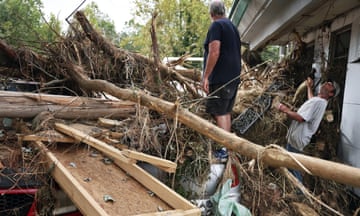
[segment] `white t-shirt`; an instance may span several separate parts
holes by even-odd
[[[295,120],[292,120],[290,127],[287,134],[287,142],[293,147],[301,151],[303,150],[305,146],[309,144],[312,136],[317,130],[319,126],[325,112],[327,105],[327,100],[319,97],[313,97],[308,100],[301,106],[297,112],[304,120],[304,122],[299,122]]]

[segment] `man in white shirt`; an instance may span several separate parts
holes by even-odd
[[[321,85],[318,95],[314,97],[312,90],[313,85],[313,81],[311,78],[307,78],[307,88],[308,100],[303,104],[301,106],[297,112],[292,111],[290,108],[281,103],[277,106],[278,110],[286,114],[292,121],[287,133],[287,145],[286,147],[288,151],[298,153],[302,153],[304,147],[310,143],[311,138],[316,132],[319,126],[325,112],[327,105],[329,99],[335,96],[336,90],[335,85],[331,82],[326,82]],[[301,183],[303,178],[301,172],[296,170],[289,170]]]

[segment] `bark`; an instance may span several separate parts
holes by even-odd
[[[8,62],[16,62],[17,56],[16,52],[2,40],[0,40],[0,56],[4,58],[4,59],[0,59],[1,60],[3,60],[5,63],[5,65],[12,65],[12,64]]]
[[[293,159],[295,159],[310,171],[314,175],[322,178],[331,180],[356,187],[360,187],[360,169],[343,164],[312,157],[300,154],[291,153],[275,145],[271,145],[268,147],[264,147],[237,136],[218,127],[206,120],[192,113],[176,104],[165,101],[147,94],[141,91],[120,88],[113,84],[103,80],[91,80],[85,76],[82,67],[71,65],[68,71],[75,73],[69,74],[82,88],[94,91],[102,91],[120,99],[133,101],[157,111],[171,118],[175,118],[180,122],[221,144],[229,149],[251,158],[257,159],[263,163],[273,167],[284,167],[301,170],[301,166]]]
[[[24,48],[16,50],[11,46],[5,43],[4,41],[0,40],[0,64],[10,68],[16,68],[20,70],[11,72],[11,78],[19,78],[33,80],[40,80],[49,78],[53,79],[52,75],[46,72],[45,67],[48,63],[47,59],[41,56],[29,49]]]
[[[125,118],[135,114],[135,104],[130,102],[106,100],[104,99],[95,99],[80,97],[63,96],[42,94],[27,93],[4,91],[0,91],[0,117],[19,118],[32,118],[45,111],[49,111],[53,114],[55,118],[70,119],[95,119],[106,116],[113,118]]]

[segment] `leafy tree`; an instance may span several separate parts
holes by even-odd
[[[266,46],[261,52],[260,54],[263,60],[266,61],[270,60],[271,61],[277,62],[279,59],[279,47],[277,46]]]
[[[30,46],[34,48],[41,48],[41,42],[53,42],[58,38],[58,34],[61,34],[61,22],[56,18],[54,14],[50,14],[50,19],[46,21],[41,10],[43,7],[41,0],[0,0],[0,38],[5,40],[8,43],[15,46]],[[117,44],[119,43],[119,34],[116,32],[114,23],[107,15],[102,13],[94,2],[93,2],[85,7],[85,13],[94,27],[113,42]]]
[[[84,12],[92,26],[98,31],[105,37],[109,39],[115,44],[119,44],[120,37],[118,33],[116,31],[114,21],[110,19],[110,17],[106,14],[100,11],[98,6],[95,2],[91,2],[90,4],[85,7]]]
[[[24,45],[33,43],[35,41],[40,41],[36,30],[41,26],[41,10],[42,4],[40,0],[2,0],[0,3],[0,37],[6,40],[9,44],[16,45]]]
[[[136,10],[134,15],[135,17],[127,23],[128,28],[122,33],[121,38],[120,46],[126,49],[139,52],[150,56],[151,48],[150,50],[151,42],[150,33],[149,33],[151,17],[152,13],[157,12],[159,14],[156,21],[156,30],[160,52],[162,56],[179,56],[188,53],[192,54],[194,56],[203,56],[203,43],[205,39],[207,31],[211,21],[208,11],[207,1],[203,0],[134,0]],[[228,7],[231,3],[231,0],[226,0],[225,2]]]
[[[51,13],[50,16],[49,20],[41,23],[40,27],[38,28],[38,32],[42,40],[47,42],[51,42],[56,41],[57,37],[58,39],[58,34],[61,34],[62,31],[61,26],[61,22],[56,18],[54,14]]]
[[[60,22],[56,19],[54,15],[51,15],[49,22],[45,22],[43,18],[43,14],[41,10],[43,6],[41,0],[0,0],[0,38],[4,40],[8,43],[14,46],[29,46],[34,49],[41,48],[41,41],[50,42],[55,40],[58,33],[61,29]]]

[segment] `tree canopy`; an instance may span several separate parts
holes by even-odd
[[[119,35],[116,31],[114,21],[106,14],[100,11],[100,10],[97,4],[93,2],[90,3],[90,4],[85,7],[84,12],[89,20],[93,27],[101,33],[105,37],[112,41],[112,43],[119,45]]]
[[[100,11],[96,3],[92,2],[85,7],[84,11],[94,28],[116,45],[124,49],[150,56],[152,40],[150,35],[151,19],[154,13],[158,13],[155,22],[157,41],[161,58],[168,56],[180,56],[186,53],[196,56],[202,56],[203,52],[203,43],[206,33],[211,21],[208,12],[207,0],[133,0],[133,4],[135,9],[132,19],[127,22],[126,28],[116,32],[114,21],[106,14]],[[51,14],[49,20],[45,20],[44,15],[42,11],[43,7],[41,0],[2,0],[0,3],[0,38],[15,46],[22,46],[41,47],[42,42],[54,42],[58,36],[62,34],[61,23],[55,15]],[[232,0],[225,0],[226,5],[230,6]]]
[[[201,0],[183,0],[179,1],[175,0],[134,0],[136,10],[135,11],[134,18],[127,23],[128,27],[125,32],[122,32],[120,46],[126,49],[137,51],[141,53],[149,55],[151,51],[150,47],[151,43],[151,39],[149,31],[151,23],[151,17],[153,13],[158,13],[156,20],[156,30],[160,52],[163,57],[168,56],[180,56],[186,53],[188,53],[194,56],[203,56],[203,43],[209,26],[211,21],[208,11],[207,1]],[[224,1],[228,7],[231,5],[231,0]]]
[[[46,41],[52,41],[56,36],[56,32],[60,32],[60,22],[56,19],[54,15],[51,15],[50,19],[47,23],[43,18],[43,14],[41,10],[43,6],[41,0],[2,0],[0,3],[0,38],[5,40],[10,44],[17,46],[22,46],[41,47],[41,42]]]

